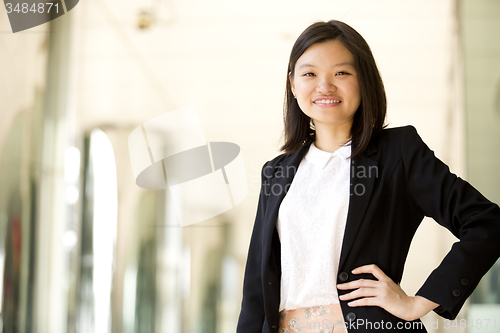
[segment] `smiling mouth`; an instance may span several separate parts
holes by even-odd
[[[317,104],[337,104],[342,102],[339,100],[317,100],[312,103]]]

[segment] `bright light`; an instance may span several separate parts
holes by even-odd
[[[112,146],[106,134],[97,128],[91,134],[91,138],[90,155],[92,164],[94,183],[94,200],[93,204],[94,208],[93,235],[94,269],[93,274],[95,323],[94,332],[99,333],[106,333],[110,331],[110,303],[114,256],[114,251],[116,236],[117,212],[117,185],[115,160]]]
[[[74,185],[68,185],[66,189],[66,202],[71,205],[76,203],[78,199],[79,195],[79,193],[78,188]]]
[[[73,230],[68,230],[64,233],[63,238],[63,242],[67,250],[70,250],[76,245],[77,241],[77,235],[75,231]]]

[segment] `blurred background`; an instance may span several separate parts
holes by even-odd
[[[241,304],[244,267],[260,189],[260,171],[263,164],[280,153],[283,102],[289,52],[298,34],[314,21],[336,19],[344,21],[361,33],[371,47],[385,83],[388,99],[388,122],[390,127],[412,124],[436,155],[491,200],[500,204],[500,0],[252,0],[83,0],[69,13],[40,26],[13,35],[5,9],[0,9],[0,332],[135,332],[234,333]],[[132,174],[127,145],[128,134],[143,122],[171,110],[195,103],[207,141],[227,141],[240,145],[248,180],[249,196],[235,208],[203,222],[181,229],[169,204],[169,191],[139,189]],[[500,265],[494,265],[459,314],[459,321],[447,325],[432,312],[423,319],[429,332],[498,332],[500,328]],[[430,219],[426,219],[418,230],[407,261],[402,286],[407,293],[414,294],[457,239]]]

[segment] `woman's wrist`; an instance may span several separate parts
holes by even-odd
[[[412,320],[415,320],[420,318],[424,316],[434,309],[440,305],[436,303],[425,298],[421,296],[415,296],[413,297],[412,316]]]

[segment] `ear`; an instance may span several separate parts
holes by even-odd
[[[294,93],[295,89],[294,84],[294,80],[291,72],[289,72],[288,75],[289,79],[292,92]]]

